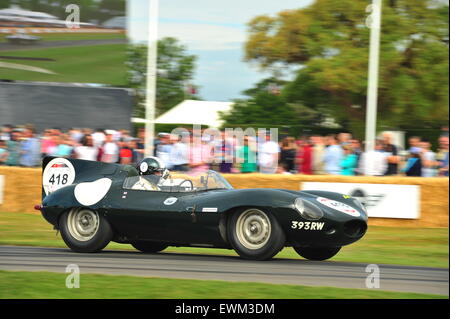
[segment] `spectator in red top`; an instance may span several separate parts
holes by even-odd
[[[311,175],[312,173],[312,151],[313,151],[311,143],[309,139],[310,138],[305,138],[299,141],[300,145],[297,155],[298,171],[298,173],[303,174]]]
[[[133,156],[133,152],[131,148],[130,147],[130,141],[125,141],[124,137],[123,139],[122,137],[121,140],[119,142],[119,148],[120,146],[119,155],[119,160],[120,164],[124,164],[127,165],[132,163]]]

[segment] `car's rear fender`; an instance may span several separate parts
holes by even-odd
[[[59,222],[60,217],[67,211],[74,208],[79,208],[83,207],[88,208],[103,213],[103,202],[107,196],[94,205],[84,205],[78,201],[75,195],[74,190],[77,184],[73,184],[57,190],[55,192],[51,193],[44,198],[40,209],[43,216],[48,222],[58,228]]]

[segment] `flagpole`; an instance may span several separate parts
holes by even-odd
[[[371,16],[370,35],[369,63],[368,76],[368,84],[366,108],[366,117],[365,140],[366,151],[373,151],[375,146],[376,128],[377,110],[378,88],[379,64],[379,48],[381,24],[381,10],[382,0],[373,0],[371,7],[372,12]]]
[[[156,88],[157,66],[157,55],[158,25],[158,8],[159,0],[150,0],[148,10],[148,32],[147,43],[148,47],[146,81],[146,96],[145,107],[146,119],[145,130],[146,134],[145,143],[145,157],[153,156],[154,150],[154,124],[156,101]]]

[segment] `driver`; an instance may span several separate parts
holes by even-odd
[[[139,190],[160,190],[159,185],[163,184],[166,179],[170,176],[170,174],[165,165],[161,160],[156,157],[149,157],[144,159],[139,163],[137,168],[139,172],[139,179],[132,187],[132,189]]]

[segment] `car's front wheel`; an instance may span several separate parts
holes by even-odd
[[[63,214],[60,220],[60,229],[62,237],[64,241],[70,249],[76,252],[88,253],[97,252],[106,247],[113,237],[113,232],[110,225],[106,219],[97,212],[86,208],[74,208]]]
[[[234,212],[228,220],[227,235],[231,245],[240,256],[246,259],[259,260],[267,260],[274,256],[284,247],[286,239],[283,231],[275,218],[270,213],[258,208],[246,208]]]
[[[293,247],[294,249],[300,256],[309,260],[321,261],[324,260],[331,258],[337,254],[340,251],[341,247]]]
[[[132,242],[131,245],[136,249],[144,253],[156,253],[163,250],[168,247],[166,244],[161,243],[157,242],[145,241],[135,241],[137,242]]]

